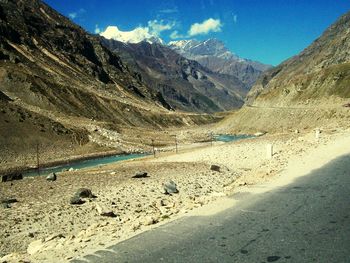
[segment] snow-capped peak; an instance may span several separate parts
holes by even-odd
[[[144,41],[148,42],[149,43],[155,43],[164,44],[163,40],[160,38],[151,34],[148,28],[140,27],[133,29],[135,30],[129,31],[122,31],[116,26],[108,26],[105,31],[100,34],[102,36],[106,38],[107,39],[112,39],[117,40],[121,42],[128,43],[138,43]]]
[[[224,59],[240,59],[236,55],[227,49],[222,41],[213,38],[204,41],[200,41],[193,39],[189,40],[185,40],[173,41],[169,42],[168,46],[179,53],[188,57],[192,58],[196,56],[213,56],[218,57]]]

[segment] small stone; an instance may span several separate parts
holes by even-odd
[[[53,173],[49,174],[46,178],[47,181],[56,181],[57,180],[57,176],[56,173]]]
[[[176,183],[171,180],[163,184],[164,192],[166,194],[170,194],[176,193],[180,192],[178,191]]]
[[[149,177],[147,172],[140,172],[136,173],[133,177],[132,175],[132,178],[145,178]]]
[[[112,211],[106,211],[108,212],[103,212],[100,214],[101,216],[110,217],[114,218],[118,216]]]
[[[28,247],[27,249],[27,253],[30,255],[32,255],[36,253],[42,249],[44,245],[43,241],[41,240],[38,240],[31,242]]]
[[[259,137],[264,135],[267,133],[265,132],[258,132],[254,134],[255,137]]]
[[[218,172],[220,172],[220,166],[216,165],[211,165],[210,170]]]
[[[72,167],[67,170],[70,172],[74,171],[74,167],[73,169]]]
[[[100,216],[110,217],[114,218],[118,216],[113,212],[114,211],[109,210],[104,207],[100,207],[102,206],[98,204],[95,204],[96,208],[97,211]]]
[[[11,208],[11,205],[8,203],[2,203],[2,207],[6,209],[9,208]]]
[[[158,218],[153,217],[149,217],[144,221],[144,225],[146,226],[155,224],[159,222]]]
[[[45,239],[45,242],[48,242],[52,240],[60,238],[64,238],[64,235],[62,234],[54,234],[50,236]]]
[[[79,188],[75,194],[77,196],[81,198],[96,198],[96,196],[91,193],[93,192],[89,189],[85,188],[80,188],[80,190]]]
[[[18,202],[18,200],[14,198],[4,198],[6,199],[2,199],[1,202],[2,206],[5,208],[11,208],[11,204]]]

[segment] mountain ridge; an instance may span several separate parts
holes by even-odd
[[[148,85],[156,91],[161,93],[165,99],[174,108],[185,110],[195,110],[201,112],[211,112],[228,110],[240,107],[243,103],[244,98],[247,92],[244,84],[240,82],[236,77],[212,72],[195,61],[190,60],[183,57],[171,49],[161,44],[151,44],[146,42],[134,43],[125,43],[114,40],[109,40],[105,39],[104,42],[106,46],[124,58],[134,70],[141,72],[142,77]]]
[[[185,57],[191,59],[198,61],[203,66],[208,68],[214,72],[231,75],[236,77],[246,85],[248,90],[249,90],[264,70],[265,71],[273,66],[263,64],[259,62],[241,58],[229,50],[222,41],[212,38],[204,41],[192,40],[182,40],[169,42],[169,47]]]

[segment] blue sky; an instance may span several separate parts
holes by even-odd
[[[222,40],[231,51],[244,58],[260,61],[264,63],[275,65],[292,56],[297,54],[323,33],[322,32],[340,16],[350,10],[350,0],[344,0],[248,0],[117,0],[43,0],[49,5],[81,26],[91,33],[105,31],[108,26],[117,26],[119,31],[130,31],[138,28],[157,35],[165,41],[193,38],[200,40],[215,38]]]

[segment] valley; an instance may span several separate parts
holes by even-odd
[[[350,121],[350,52],[350,12],[343,15],[318,38],[301,52],[276,66],[240,57],[231,51],[227,43],[213,37],[204,40],[206,33],[220,33],[225,25],[214,19],[195,24],[182,36],[173,32],[169,41],[162,41],[160,33],[173,27],[164,20],[149,21],[147,28],[139,27],[129,32],[118,30],[115,36],[102,32],[96,24],[95,35],[77,24],[79,13],[61,14],[41,0],[0,0],[0,179],[0,262],[68,262],[82,259],[102,249],[179,218],[195,215],[199,208],[206,210],[212,203],[218,203],[217,212],[226,208],[226,201],[234,194],[244,194],[255,185],[275,183],[284,171],[293,172],[310,157],[319,165],[349,152],[345,146],[349,144]],[[79,161],[115,155],[131,155],[125,160],[75,169],[67,164]],[[66,164],[64,168],[44,176],[33,176],[6,181],[7,176]],[[217,135],[241,138],[231,142],[215,141]],[[144,32],[140,36],[134,37],[135,32]],[[217,26],[211,31],[207,28]]]

